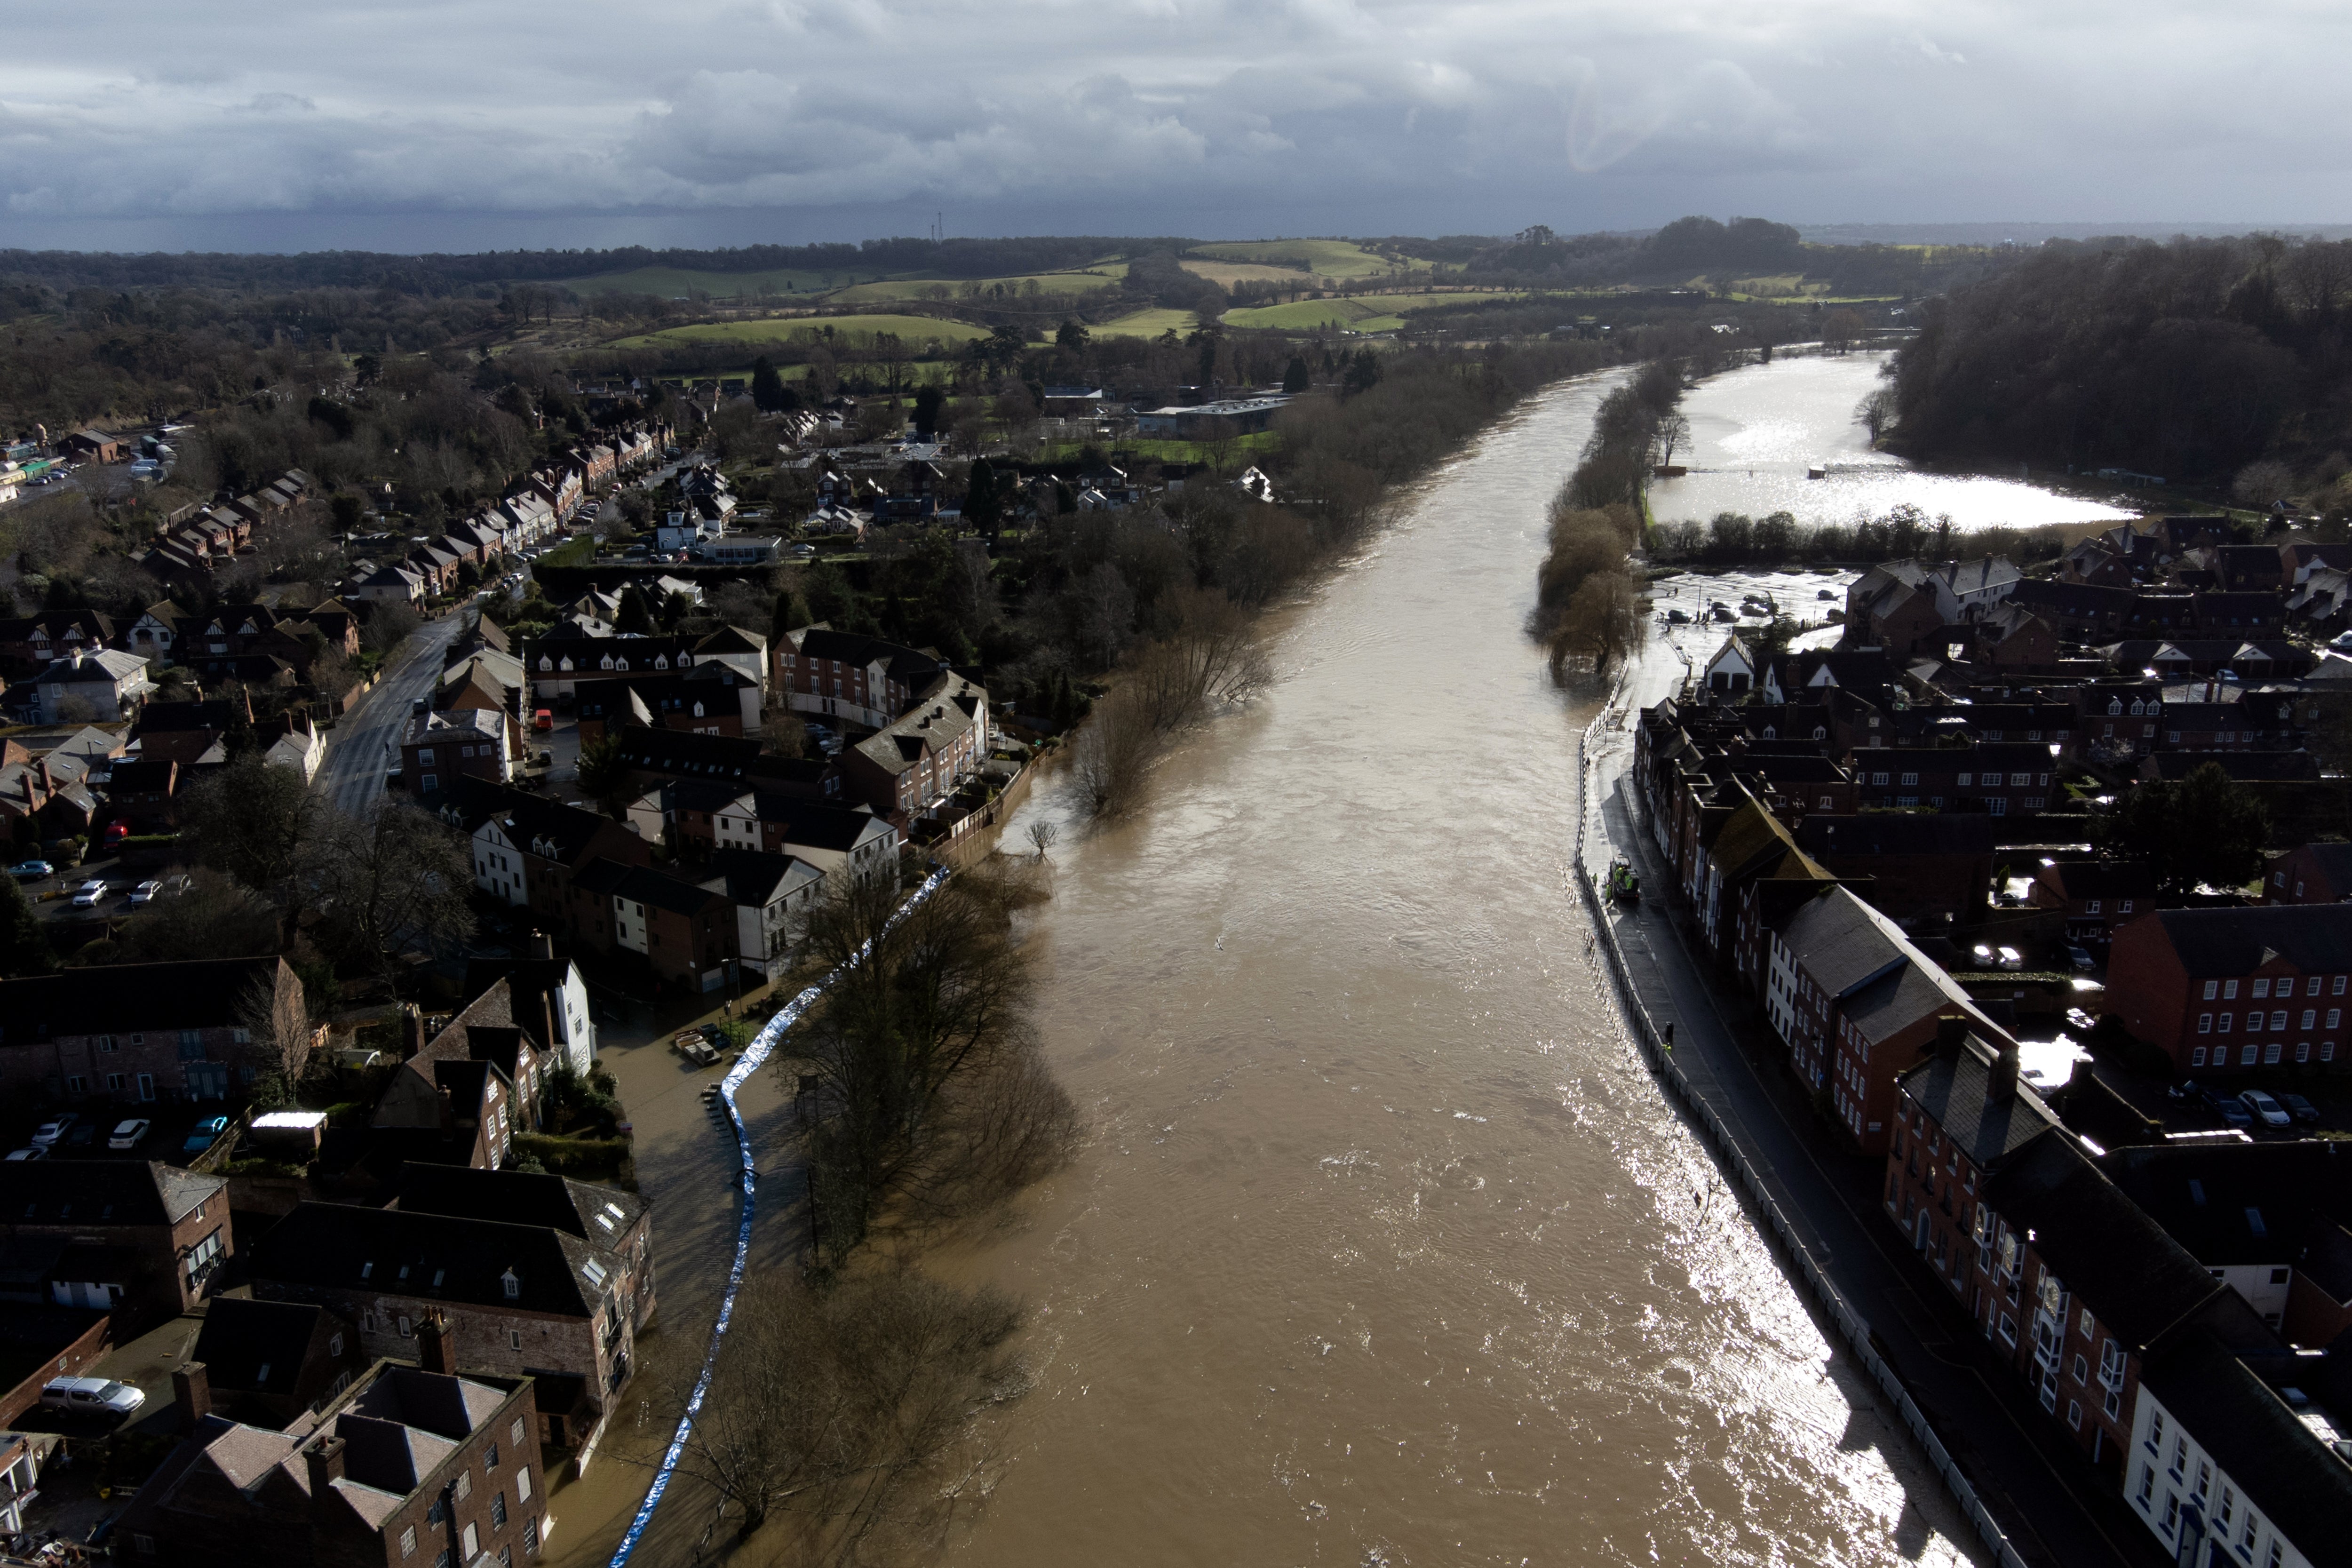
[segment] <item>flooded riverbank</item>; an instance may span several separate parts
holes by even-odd
[[[1691,446],[1675,460],[1690,468],[1685,478],[1658,481],[1651,490],[1652,513],[1659,521],[1704,521],[1725,510],[1758,517],[1785,510],[1802,524],[1842,523],[1885,514],[1899,505],[1916,506],[1931,519],[1948,514],[1959,529],[2118,520],[2138,514],[2130,497],[2086,485],[2051,489],[2022,477],[1938,474],[1919,470],[1890,454],[1874,451],[1853,410],[1882,383],[1883,354],[1856,353],[1840,356],[1788,358],[1710,377],[1687,394],[1681,409],[1691,424]]]
[[[1077,1166],[1027,1203],[1015,1234],[945,1263],[1028,1298],[1038,1386],[1002,1424],[1005,1468],[993,1499],[948,1552],[959,1563],[1951,1563],[1965,1531],[1901,1431],[1832,1349],[1691,1136],[1624,1044],[1566,879],[1576,737],[1596,699],[1554,689],[1521,630],[1541,552],[1544,504],[1576,457],[1604,382],[1555,387],[1419,489],[1392,530],[1268,627],[1282,681],[1265,700],[1193,736],[1161,769],[1149,805],[1108,831],[1063,833],[1054,902],[1039,918],[1047,1050],[1097,1131]]]

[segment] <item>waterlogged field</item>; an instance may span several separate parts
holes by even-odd
[[[988,328],[926,316],[877,313],[835,316],[818,315],[691,324],[615,340],[610,346],[620,348],[659,347],[692,343],[756,344],[803,342],[822,338],[825,328],[832,327],[835,341],[868,345],[878,333],[895,334],[915,348],[933,340],[948,346],[990,336]]]

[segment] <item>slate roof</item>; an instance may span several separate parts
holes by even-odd
[[[560,1231],[610,1251],[646,1211],[646,1202],[635,1194],[551,1174],[411,1163],[402,1169],[393,1205],[410,1213],[465,1216],[493,1214],[506,1223]]]
[[[836,631],[821,624],[788,635],[795,651],[804,658],[827,659],[852,666],[864,667],[880,663],[888,678],[915,689],[937,677],[946,667],[935,655],[877,638]]]
[[[246,990],[257,977],[272,977],[283,960],[276,956],[87,966],[43,975],[0,980],[0,1046],[20,1046],[61,1035],[74,1036],[165,1029],[220,1027],[232,1025]]]
[[[306,1303],[264,1301],[221,1296],[211,1302],[188,1359],[205,1363],[209,1382],[216,1388],[282,1395],[294,1394],[303,1367],[305,1354],[322,1320],[330,1316],[324,1308]]]
[[[1795,830],[1798,846],[1815,858],[1989,855],[1993,847],[1992,818],[1979,814],[1943,814],[1868,813],[1850,816],[1814,814],[1806,816]]]
[[[701,886],[720,889],[737,905],[761,910],[823,875],[808,863],[788,855],[723,847],[709,855]]]
[[[2059,1123],[2056,1114],[2021,1080],[2003,1098],[1990,1097],[1992,1047],[1972,1035],[1957,1053],[1946,1049],[1898,1077],[1898,1084],[1982,1170],[1995,1168]]]
[[[2255,1356],[2234,1354],[2220,1335],[2199,1324],[2143,1358],[2140,1380],[2246,1495],[2257,1510],[2314,1562],[2326,1560],[2328,1541],[2340,1544],[2352,1535],[2352,1467],[2325,1446],[2253,1367],[2294,1363],[2315,1358]]]
[[[601,1293],[580,1270],[595,1259],[595,1249],[581,1239],[550,1227],[478,1218],[305,1201],[246,1250],[250,1279],[265,1300],[289,1291],[372,1292],[578,1318],[592,1316]],[[511,1272],[520,1293],[509,1300],[502,1279]]]
[[[2042,1140],[1986,1177],[1982,1198],[2017,1231],[2032,1233],[2032,1245],[2063,1285],[2127,1344],[2144,1348],[2205,1302],[2223,1284],[2106,1177],[2070,1137],[2061,1135]]]
[[[169,1226],[204,1202],[226,1191],[226,1181],[160,1163],[126,1160],[0,1162],[0,1219],[10,1225],[89,1226]]]
[[[1907,941],[1895,923],[1843,887],[1836,887],[1798,907],[1781,923],[1778,934],[1817,986],[1841,1000],[1841,1012],[1874,1045],[1930,1016],[1961,1015],[1990,1035],[1998,1032],[1962,988]]]
[[[2352,1216],[2352,1148],[2321,1139],[2282,1142],[2140,1146],[2113,1151],[2098,1163],[2114,1184],[2206,1267],[2299,1260],[2314,1215],[2326,1209]]]
[[[820,850],[846,853],[877,830],[888,830],[888,824],[869,812],[822,805],[763,791],[757,793],[755,804],[762,825],[778,824],[783,842]]]
[[[2306,973],[2352,971],[2352,904],[2338,903],[2254,907],[2163,910],[2147,918],[2168,941],[2189,978],[2239,976],[2253,972],[2275,954]]]

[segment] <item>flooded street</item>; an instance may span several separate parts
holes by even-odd
[[[1076,1166],[1029,1199],[1010,1235],[940,1262],[1028,1299],[1038,1388],[1004,1419],[1003,1483],[947,1555],[965,1568],[1116,1564],[1940,1563],[1968,1560],[1958,1516],[1884,1406],[1826,1342],[1710,1163],[1622,1038],[1568,876],[1577,738],[1596,698],[1554,690],[1522,628],[1541,553],[1544,505],[1580,449],[1604,381],[1555,387],[1420,489],[1394,527],[1270,626],[1281,683],[1250,711],[1203,730],[1161,767],[1150,803],[1108,832],[1066,827],[1055,851],[1057,897],[1038,917],[1046,1048],[1095,1130]],[[1663,651],[1643,686],[1679,676]]]
[[[2128,502],[2097,490],[2062,494],[2014,478],[1925,473],[1870,447],[1867,430],[1853,416],[1857,405],[1885,384],[1877,375],[1885,354],[1856,353],[1835,357],[1795,357],[1725,373],[1703,383],[1686,395],[1681,409],[1691,424],[1692,447],[1675,458],[1692,470],[1684,478],[1657,482],[1651,490],[1652,513],[1659,521],[1704,521],[1725,510],[1759,517],[1784,510],[1804,524],[1852,522],[1858,517],[1883,515],[1901,503],[1917,506],[1931,519],[1948,513],[1958,528],[2073,522],[2136,516]],[[1807,478],[1814,466],[1827,470],[1822,479]]]

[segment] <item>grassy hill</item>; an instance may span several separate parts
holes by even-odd
[[[928,300],[954,300],[962,299],[968,290],[977,288],[984,291],[1002,286],[1011,294],[1034,282],[1041,292],[1065,294],[1095,291],[1116,287],[1126,276],[1126,263],[1118,260],[1082,270],[1024,275],[976,279],[933,278],[892,279],[878,282],[856,284],[837,290],[826,298],[843,303],[866,303]]]
[[[1391,270],[1393,264],[1349,241],[1325,239],[1215,242],[1194,247],[1189,256],[1213,261],[1252,263],[1281,268],[1295,277],[1298,274],[1283,264],[1301,260],[1307,261],[1314,275],[1340,279],[1359,279],[1382,275]]]
[[[877,314],[774,318],[687,325],[616,340],[609,346],[620,348],[659,347],[692,343],[738,343],[749,348],[763,343],[805,341],[822,336],[825,326],[833,327],[836,340],[860,344],[869,342],[877,333],[893,333],[915,346],[933,339],[949,347],[990,335],[987,328],[925,316]]]
[[[664,267],[646,267],[623,271],[553,280],[553,285],[583,296],[614,293],[646,294],[665,299],[678,299],[698,291],[719,298],[816,293],[848,280],[850,275],[790,270],[754,272],[721,272]]]
[[[1191,311],[1166,308],[1149,308],[1090,327],[1094,335],[1156,337],[1171,329],[1181,334],[1191,332],[1198,324],[1197,317]]]
[[[1458,292],[1380,295],[1360,298],[1292,301],[1282,305],[1230,310],[1224,316],[1225,322],[1234,328],[1299,331],[1332,328],[1374,332],[1399,330],[1408,314],[1418,310],[1527,297],[1524,290],[1470,293]]]

